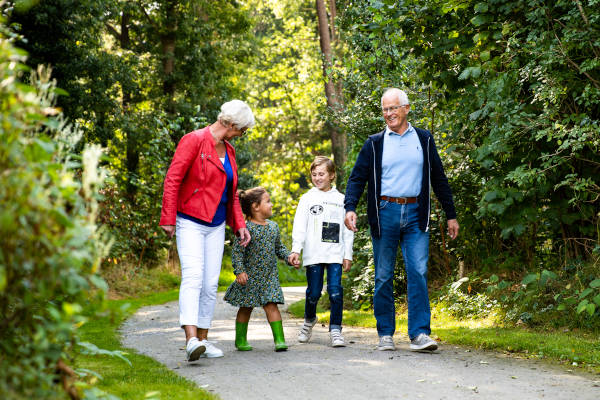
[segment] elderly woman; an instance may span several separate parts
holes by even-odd
[[[185,330],[187,361],[194,361],[202,357],[222,357],[224,352],[206,340],[213,316],[225,238],[225,224],[229,225],[239,238],[241,245],[246,246],[250,240],[237,195],[237,168],[234,149],[228,140],[241,135],[256,122],[249,106],[241,100],[233,100],[223,104],[217,121],[205,128],[188,133],[179,142],[165,179],[160,225],[171,238],[175,232],[180,261],[182,278],[179,297],[180,315],[180,326]]]

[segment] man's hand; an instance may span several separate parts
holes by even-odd
[[[343,271],[345,272],[349,272],[351,268],[352,264],[352,260],[346,259],[344,259],[343,262]]]
[[[238,239],[242,247],[246,247],[250,241],[251,240],[251,236],[247,228],[240,228],[237,232],[239,237]]]
[[[346,227],[354,232],[356,232],[359,230],[356,228],[357,218],[357,214],[353,211],[348,211],[346,213],[344,222]]]
[[[167,234],[169,238],[172,238],[175,232],[175,226],[173,225],[163,225],[161,226],[160,226],[165,232]]]
[[[293,252],[288,256],[288,263],[293,266],[297,269],[300,267],[300,263],[299,259],[300,257],[299,253]]]
[[[238,274],[235,280],[237,283],[243,286],[245,286],[248,280],[248,276],[245,272],[241,272],[243,273]]]
[[[449,237],[453,240],[458,236],[459,230],[459,225],[456,219],[451,219],[447,221],[448,231]]]

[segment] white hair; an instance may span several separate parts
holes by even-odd
[[[400,104],[398,105],[406,105],[410,104],[408,98],[407,94],[402,90],[397,88],[389,88],[384,91],[384,92],[381,98],[382,106],[383,104],[383,98],[387,96],[388,95],[392,95],[396,96]]]
[[[237,129],[246,129],[251,128],[255,125],[255,121],[253,113],[250,107],[243,101],[235,99],[224,103],[221,107],[221,111],[218,116],[218,120],[225,125],[233,124]]]

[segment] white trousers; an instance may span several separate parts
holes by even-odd
[[[210,328],[216,302],[216,296],[224,248],[225,230],[225,223],[215,227],[209,227],[177,216],[176,225],[176,239],[181,268],[181,282],[179,298],[180,318],[180,326],[191,325],[204,329]]]

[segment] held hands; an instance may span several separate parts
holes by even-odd
[[[245,286],[248,280],[248,275],[244,272],[241,273],[236,276],[236,277],[235,281],[239,284],[243,286]]]
[[[288,257],[288,263],[293,266],[297,269],[300,267],[300,254],[298,253],[292,252]]]
[[[357,232],[358,230],[356,226],[357,220],[357,214],[353,211],[346,212],[346,213],[344,222],[346,227],[350,230],[354,232]]]
[[[451,219],[447,221],[448,231],[449,236],[453,241],[458,235],[459,229],[459,225],[456,219]]]
[[[343,265],[343,271],[345,272],[349,272],[351,268],[352,264],[352,260],[346,259],[344,259],[343,262],[342,267]]]
[[[251,239],[251,236],[247,228],[240,228],[237,232],[239,237],[238,238],[239,242],[242,247],[246,247],[249,243]]]
[[[169,238],[172,238],[175,232],[175,226],[173,225],[164,225],[160,226],[165,232]]]

